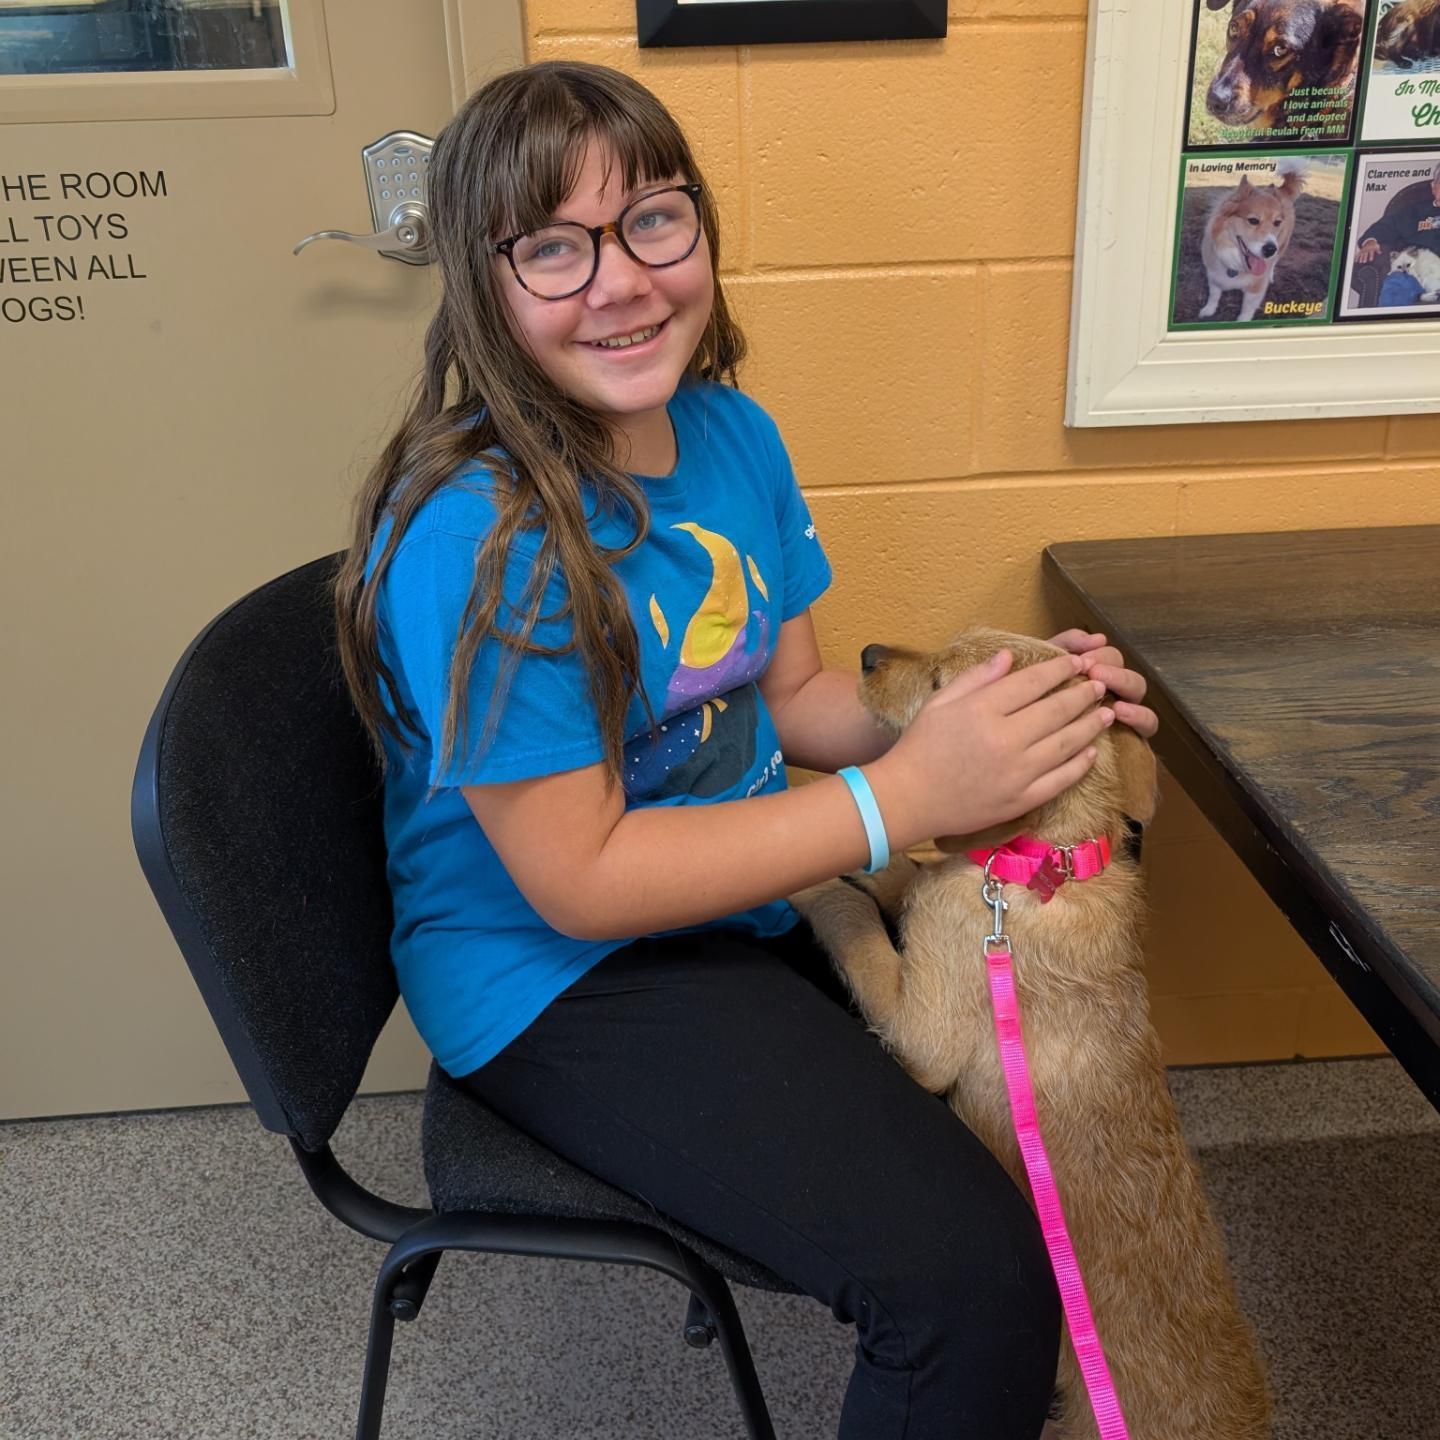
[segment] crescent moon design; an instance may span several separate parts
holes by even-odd
[[[689,533],[709,553],[713,568],[713,578],[709,589],[687,625],[680,653],[681,665],[691,669],[706,669],[721,660],[733,646],[737,636],[743,633],[748,619],[748,593],[739,555],[733,544],[725,536],[707,530],[693,522],[682,522],[672,527]]]
[[[662,648],[668,648],[669,640],[669,631],[668,624],[655,594],[651,593],[650,602],[650,610],[651,618],[661,642]]]
[[[751,578],[763,598],[768,601],[768,591],[754,559],[747,554],[745,558],[749,569]]]

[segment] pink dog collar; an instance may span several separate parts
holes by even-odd
[[[967,857],[982,868],[990,862],[990,873],[1005,882],[1023,884],[1038,894],[1042,903],[1047,902],[1067,879],[1085,880],[1101,872],[1112,858],[1108,837],[1103,835],[1068,846],[1053,846],[1033,837],[1021,835],[998,847],[966,850]]]

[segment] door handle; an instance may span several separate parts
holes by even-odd
[[[433,140],[416,132],[395,130],[364,148],[362,154],[375,234],[359,235],[341,230],[322,230],[306,237],[294,247],[295,254],[317,239],[342,240],[414,266],[432,264],[426,182]]]
[[[340,230],[323,230],[307,236],[294,247],[292,253],[297,255],[308,245],[318,240],[329,239],[344,241],[411,264],[426,265],[432,262],[429,246],[428,210],[423,201],[409,201],[397,207],[390,217],[391,223],[387,229],[370,235],[358,235]]]

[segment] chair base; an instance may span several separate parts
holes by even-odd
[[[381,1266],[375,1289],[355,1440],[379,1440],[396,1319],[415,1319],[444,1250],[467,1250],[602,1262],[639,1264],[671,1276],[691,1291],[684,1336],[691,1345],[705,1345],[718,1338],[749,1440],[775,1440],[773,1427],[729,1286],[714,1269],[661,1232],[628,1222],[451,1212],[429,1216],[411,1227],[395,1242]]]

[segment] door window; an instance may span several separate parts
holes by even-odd
[[[0,74],[67,74],[199,70],[279,69],[290,65],[282,0],[109,0],[38,4],[28,0],[0,0]]]

